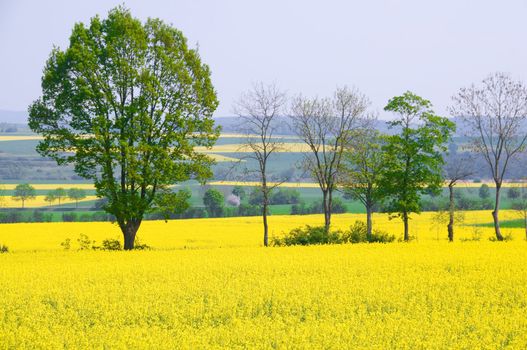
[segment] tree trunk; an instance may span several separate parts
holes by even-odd
[[[263,209],[262,215],[264,230],[264,246],[267,247],[268,247],[268,224],[267,220],[268,200],[268,196],[267,191],[264,192]]]
[[[331,222],[331,191],[327,190],[323,192],[323,203],[324,219],[324,223],[326,232],[329,232],[329,230]]]
[[[449,242],[453,242],[454,234],[454,227],[453,229],[454,223],[455,206],[454,199],[454,189],[453,184],[451,184],[447,187],[449,187],[449,222],[447,226],[448,230],[448,238]]]
[[[501,183],[497,182],[496,183],[495,206],[494,210],[492,213],[493,218],[496,237],[498,241],[503,241],[503,237],[500,230],[499,218],[499,214],[500,198]]]
[[[134,246],[136,234],[140,226],[141,222],[139,221],[128,221],[124,226],[124,230],[121,228],[123,232],[124,240],[124,250],[130,250],[134,249]]]
[[[372,213],[373,211],[371,206],[369,204],[366,208],[366,216],[367,234],[367,241],[370,242],[371,242],[372,238]]]
[[[408,214],[407,212],[403,212],[403,216],[404,230],[404,241],[407,242],[409,241],[409,235],[408,218]]]

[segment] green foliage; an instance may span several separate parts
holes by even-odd
[[[102,241],[101,250],[109,250],[113,251],[118,250],[122,250],[122,246],[120,241],[116,239],[106,239]]]
[[[159,213],[163,218],[166,221],[175,215],[181,214],[187,210],[190,205],[189,201],[191,197],[191,191],[187,189],[183,189],[176,192],[166,191],[156,197],[155,202],[154,212]]]
[[[218,217],[222,216],[223,211],[224,207],[224,201],[225,201],[223,193],[216,189],[210,187],[205,193],[203,198],[203,202],[208,212],[211,217]]]
[[[295,215],[316,214],[324,212],[323,205],[323,200],[318,201],[314,202],[310,205],[306,205],[305,202],[301,202],[294,204],[291,208],[291,214]],[[332,213],[346,213],[347,209],[343,201],[339,198],[333,198],[332,203]]]
[[[479,189],[478,194],[481,199],[486,199],[490,197],[490,189],[488,185],[483,183]]]
[[[1,244],[0,245],[0,254],[3,253],[8,253],[9,251],[9,249],[7,245]]]
[[[198,51],[189,48],[183,33],[158,19],[149,19],[144,23],[132,16],[130,11],[121,6],[110,11],[107,18],[93,17],[89,24],[77,23],[72,30],[68,48],[64,51],[54,47],[45,67],[42,82],[42,96],[29,107],[29,126],[35,132],[42,134],[44,138],[36,149],[41,155],[54,159],[59,165],[72,164],[77,175],[92,180],[96,188],[97,195],[108,200],[104,209],[114,216],[125,236],[134,237],[144,215],[154,204],[157,196],[172,184],[194,178],[202,182],[211,176],[212,158],[195,150],[196,146],[212,147],[219,135],[219,128],[214,126],[212,115],[218,104],[216,93],[211,83],[209,67],[202,63]],[[132,239],[125,248],[130,250],[134,244]]]
[[[367,227],[365,222],[360,221],[356,221],[345,234],[343,238],[346,242],[353,243],[357,243],[368,242],[372,243],[376,242],[383,243],[393,242],[396,237],[378,229],[374,229],[370,237],[368,237],[367,232]]]
[[[86,234],[80,234],[79,239],[78,237],[77,242],[79,246],[79,250],[88,250],[93,249],[93,248],[95,241],[90,239]]]
[[[410,213],[414,212],[419,213],[421,209],[420,202],[421,195],[428,192],[437,193],[441,190],[443,181],[442,174],[442,167],[444,163],[442,155],[447,149],[447,144],[456,125],[446,118],[435,115],[431,108],[431,102],[409,92],[407,92],[401,96],[394,97],[388,103],[384,110],[393,112],[398,115],[397,119],[389,123],[390,127],[398,132],[386,137],[386,141],[382,148],[385,155],[381,186],[385,194],[389,196],[388,211],[404,218]]]
[[[260,187],[253,187],[251,191],[248,198],[248,201],[250,205],[259,205],[259,206],[263,205],[263,193]]]
[[[280,188],[277,190],[272,192],[270,200],[270,204],[274,205],[277,204],[294,204],[299,203],[300,199],[300,194],[297,189]]]
[[[86,198],[86,192],[82,189],[76,188],[72,188],[68,190],[68,198],[76,202],[76,208],[78,208],[78,202],[83,199]]]
[[[29,184],[20,184],[15,187],[14,195],[13,193],[13,199],[17,201],[21,201],[22,203],[22,207],[23,209],[25,205],[25,201],[30,200],[35,198],[35,196],[36,192],[34,187]]]
[[[62,242],[60,243],[61,247],[65,250],[70,250],[71,248],[71,240],[72,239],[68,238]]]
[[[384,200],[385,193],[380,186],[381,183],[382,171],[385,165],[385,156],[383,146],[385,142],[385,136],[381,135],[378,131],[370,129],[362,129],[353,132],[351,137],[352,143],[345,149],[341,180],[340,181],[344,188],[346,198],[359,200],[366,208],[372,208],[380,203]]]
[[[58,202],[60,206],[61,202],[61,201],[67,197],[67,192],[64,188],[60,187],[59,187],[52,192],[52,195]]]
[[[307,225],[304,227],[296,228],[292,230],[287,234],[280,238],[276,237],[272,238],[272,246],[278,246],[305,245],[328,244],[358,243],[369,242],[379,242],[386,243],[395,241],[395,236],[386,233],[378,230],[374,230],[370,239],[368,240],[366,224],[360,221],[356,221],[347,232],[339,230],[335,231],[327,231],[324,226],[311,226]]]
[[[517,199],[521,196],[521,192],[520,188],[516,187],[509,187],[507,191],[507,197],[510,199]]]
[[[234,186],[231,193],[239,197],[240,199],[241,200],[245,199],[246,193],[244,187],[239,185],[235,185],[237,186]]]
[[[49,191],[46,195],[44,199],[47,202],[51,205],[57,200],[57,196],[56,198],[54,191]]]

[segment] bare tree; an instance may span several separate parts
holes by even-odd
[[[323,195],[323,206],[325,227],[328,231],[331,223],[332,197],[337,184],[337,177],[342,165],[343,153],[346,146],[350,144],[353,130],[359,127],[366,116],[366,111],[370,103],[368,99],[356,89],[343,88],[338,88],[331,99],[325,98],[306,98],[300,95],[292,101],[291,110],[292,129],[308,146],[310,150],[305,156],[303,165],[305,169],[309,171],[318,183]]]
[[[489,167],[496,187],[495,204],[492,214],[494,223],[496,238],[501,241],[503,237],[500,230],[499,218],[500,196],[503,180],[509,166],[518,154],[524,150],[527,136],[526,128],[527,114],[527,90],[523,82],[513,80],[509,75],[502,73],[494,73],[485,78],[479,86],[473,85],[461,89],[453,98],[453,105],[450,109],[451,114],[459,117],[469,126],[467,136],[471,137],[473,149],[482,155]]]
[[[385,164],[384,153],[382,149],[383,141],[383,136],[376,130],[371,127],[366,127],[358,130],[352,134],[352,141],[345,149],[343,164],[343,171],[339,177],[339,181],[343,188],[345,193],[360,201],[365,206],[366,214],[367,240],[371,241],[372,237],[372,216],[375,206],[382,202],[384,195],[382,188],[379,185],[382,174],[382,170]]]
[[[444,169],[444,175],[449,191],[449,205],[448,210],[449,214],[449,218],[447,226],[448,232],[448,238],[450,242],[453,242],[454,236],[455,207],[454,187],[459,183],[457,182],[464,180],[473,175],[474,172],[472,158],[469,153],[466,152],[462,154],[455,152],[448,155]]]
[[[260,183],[260,189],[263,195],[262,212],[264,231],[264,246],[268,246],[268,222],[267,217],[271,191],[281,183],[275,182],[271,185],[268,181],[268,163],[271,156],[283,148],[283,143],[280,138],[276,138],[276,131],[280,124],[284,106],[286,102],[286,95],[274,85],[265,85],[261,82],[253,85],[252,89],[242,94],[234,107],[234,111],[240,118],[239,132],[245,135],[245,140],[244,147],[248,148],[249,152],[245,159],[254,159],[257,163],[257,169],[253,169],[258,175]]]

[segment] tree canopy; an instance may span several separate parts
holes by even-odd
[[[66,50],[54,48],[45,66],[42,81],[42,96],[31,105],[29,123],[32,130],[45,136],[36,149],[41,155],[55,159],[59,165],[72,164],[79,175],[94,182],[98,196],[108,198],[105,209],[115,216],[124,236],[126,249],[132,249],[135,236],[145,213],[154,204],[157,194],[169,191],[168,185],[193,178],[202,181],[211,176],[212,159],[194,150],[195,146],[212,147],[219,134],[219,128],[214,126],[212,115],[218,104],[216,94],[211,82],[209,67],[202,63],[197,50],[189,48],[185,37],[180,31],[158,19],[149,19],[144,23],[132,17],[131,12],[122,6],[110,11],[106,20],[94,16],[88,25],[81,23],[75,24]]]

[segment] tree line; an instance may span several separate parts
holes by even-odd
[[[445,182],[449,191],[449,210],[448,237],[451,242],[454,238],[455,185],[473,175],[473,153],[482,154],[491,172],[496,187],[492,216],[497,240],[503,240],[499,223],[500,196],[504,177],[512,161],[525,150],[527,109],[527,90],[521,81],[516,81],[506,74],[496,73],[488,76],[480,84],[461,89],[452,98],[451,114],[461,118],[470,127],[466,135],[469,141],[464,153],[449,152],[448,145],[457,126],[450,119],[436,115],[430,101],[408,91],[389,100],[383,110],[393,113],[394,118],[387,123],[393,133],[383,134],[375,129],[376,115],[368,110],[371,102],[358,89],[338,88],[332,96],[327,98],[295,96],[287,104],[285,94],[273,85],[255,84],[249,92],[242,94],[235,108],[242,120],[240,129],[246,136],[246,142],[257,160],[264,202],[262,212],[264,227],[264,246],[268,245],[267,205],[270,194],[276,185],[268,186],[266,182],[268,165],[273,154],[283,146],[279,138],[274,138],[278,126],[283,127],[283,115],[291,119],[290,128],[309,148],[303,160],[302,167],[311,174],[322,191],[325,230],[330,230],[333,194],[338,189],[361,201],[366,210],[367,237],[372,235],[372,212],[383,203],[387,212],[402,219],[404,227],[404,240],[409,241],[409,218],[412,213],[418,213],[422,210],[421,194],[439,194]]]
[[[36,149],[41,155],[56,160],[59,165],[72,164],[78,175],[93,182],[98,196],[106,199],[104,209],[115,218],[123,234],[125,250],[133,249],[136,234],[145,215],[155,209],[167,214],[181,212],[188,207],[188,193],[171,191],[170,185],[191,179],[204,183],[212,174],[213,159],[195,149],[198,145],[211,149],[221,132],[211,118],[219,103],[211,80],[210,68],[203,63],[197,49],[190,48],[182,32],[158,19],[149,19],[144,23],[133,17],[128,9],[120,6],[111,10],[106,18],[93,17],[88,24],[75,23],[67,49],[54,48],[44,67],[42,94],[29,108],[29,127],[44,137]],[[321,190],[326,231],[330,228],[334,192],[341,187],[361,198],[371,219],[373,203],[386,200],[392,213],[403,220],[405,240],[409,239],[409,215],[420,211],[420,194],[426,191],[437,192],[447,178],[452,188],[465,174],[444,169],[446,146],[456,126],[448,119],[435,114],[429,101],[411,92],[406,92],[389,100],[384,109],[395,116],[389,125],[394,134],[381,135],[369,126],[375,115],[369,110],[370,102],[359,90],[342,87],[328,98],[297,96],[289,98],[274,85],[259,84],[241,96],[234,109],[240,119],[240,131],[248,135],[246,142],[257,165],[253,171],[259,175],[263,203],[262,208],[263,242],[267,247],[269,238],[267,215],[271,192],[280,184],[268,181],[269,162],[284,146],[276,134],[280,127],[280,116],[288,115],[292,121],[290,126],[309,149],[301,165],[317,182]],[[499,73],[488,77],[480,84],[461,89],[454,98],[450,114],[462,117],[470,126],[471,149],[483,155],[493,175],[496,191],[493,215],[497,239],[502,240],[499,224],[499,201],[503,178],[510,163],[524,148],[526,136],[527,94],[523,83]]]

